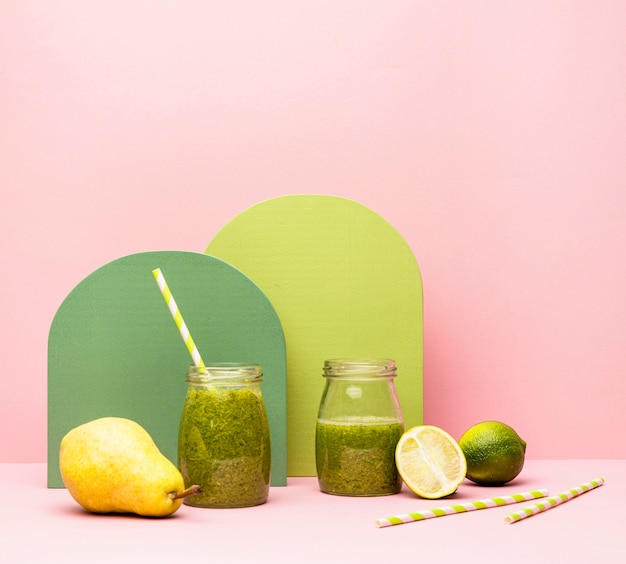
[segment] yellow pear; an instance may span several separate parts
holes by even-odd
[[[163,517],[174,513],[181,505],[184,497],[201,492],[198,485],[185,489],[183,477],[177,468],[160,451],[147,431],[140,425],[132,420],[116,417],[104,417],[83,424],[69,431],[61,441],[59,457],[60,470],[63,482],[74,499],[88,511],[96,513],[132,513],[144,516]]]

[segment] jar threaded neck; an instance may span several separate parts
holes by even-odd
[[[193,365],[188,366],[186,381],[189,383],[217,383],[221,382],[256,383],[262,380],[263,374],[260,365],[251,363],[216,362],[214,363],[207,363],[203,369]]]
[[[339,377],[354,378],[394,378],[396,375],[396,365],[394,360],[388,359],[366,358],[337,358],[335,359],[329,359],[324,362],[323,375],[327,378]]]

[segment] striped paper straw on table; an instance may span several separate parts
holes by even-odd
[[[557,506],[570,500],[586,492],[596,488],[604,484],[604,479],[601,477],[586,483],[575,487],[548,498],[528,507],[524,508],[518,512],[513,513],[505,517],[505,523],[509,524],[514,523]]]
[[[200,369],[204,369],[205,365],[190,333],[189,332],[185,322],[160,268],[156,268],[152,272],[155,279],[160,289],[164,299],[184,341],[195,365]]]
[[[375,525],[379,528],[419,521],[442,516],[508,505],[530,500],[544,497],[548,494],[548,490],[543,489],[500,496],[487,499],[471,501],[432,509],[393,516],[384,518],[380,518],[375,521]]]

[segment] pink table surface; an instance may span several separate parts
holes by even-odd
[[[625,561],[626,460],[528,460],[520,477],[502,488],[484,488],[465,481],[454,495],[442,500],[421,500],[406,489],[394,496],[374,498],[347,498],[320,494],[315,478],[289,478],[287,487],[273,487],[266,505],[243,509],[200,509],[183,506],[172,518],[149,519],[132,516],[102,516],[85,513],[64,489],[46,489],[46,464],[0,464],[0,497],[3,509],[0,519],[0,560],[11,564],[53,561],[74,562],[148,562],[152,563],[235,562],[378,562],[401,561],[424,562],[426,558],[437,558],[441,562],[559,562],[575,561],[614,562]],[[606,484],[554,508],[514,524],[504,524],[505,515],[528,505],[523,503],[384,528],[375,528],[375,518],[539,488],[549,488],[550,496],[601,476]]]

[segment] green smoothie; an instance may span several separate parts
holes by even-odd
[[[243,507],[261,504],[268,500],[271,460],[269,428],[263,400],[258,390],[248,388],[209,386],[208,387],[189,387],[185,400],[179,433],[178,446],[179,467],[186,485],[199,484],[202,488],[202,493],[186,498],[184,503],[201,507]]]
[[[351,496],[368,496],[393,494],[399,492],[402,482],[395,464],[395,448],[403,432],[403,424],[393,419],[369,417],[332,421],[318,420],[316,432],[316,459],[318,480],[321,491],[331,494]]]

